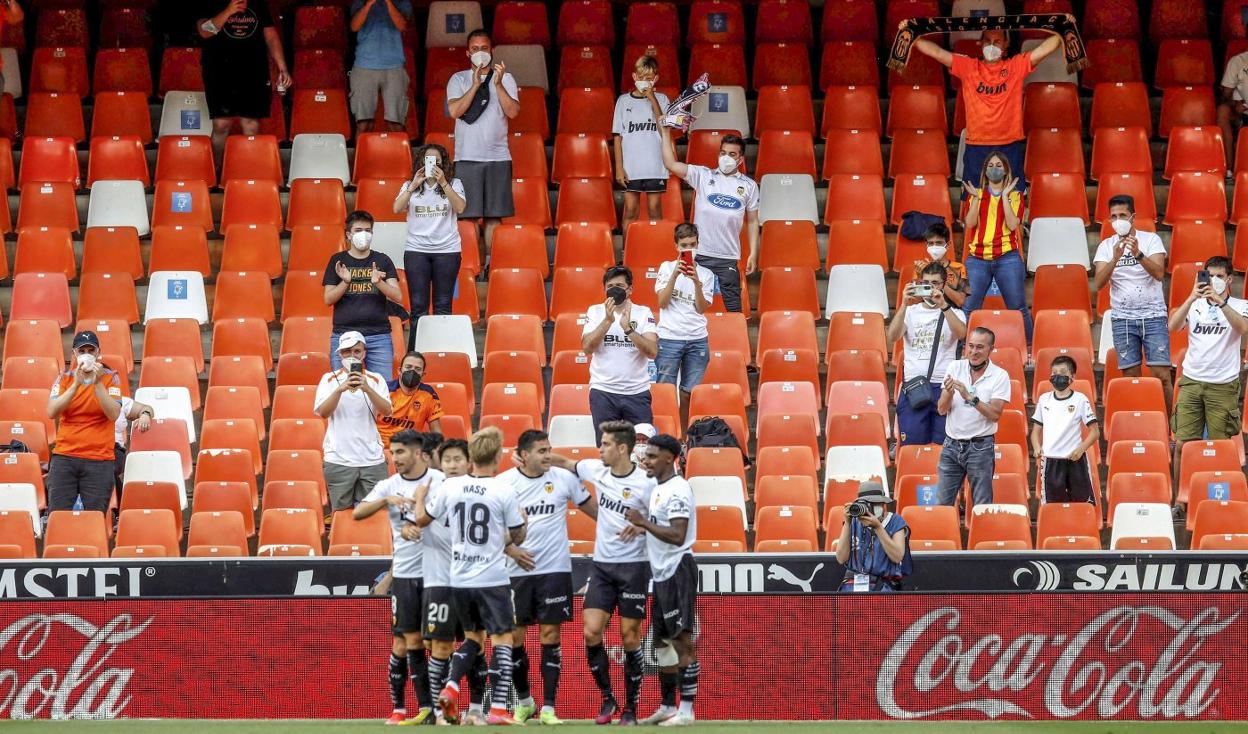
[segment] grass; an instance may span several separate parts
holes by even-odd
[[[1243,723],[1215,722],[971,722],[716,722],[698,722],[692,730],[706,734],[741,734],[758,731],[783,731],[787,734],[891,734],[903,728],[906,734],[953,734],[970,730],[979,734],[1141,734],[1141,730],[1158,734],[1240,734],[1246,730]],[[75,732],[108,733],[207,732],[211,734],[241,734],[255,732],[262,734],[310,734],[316,732],[339,734],[378,732],[384,728],[379,720],[137,720],[111,721],[13,721],[2,724],[4,732]],[[571,723],[558,729],[563,734],[578,734],[605,731],[589,723]],[[535,722],[529,728],[539,728]]]

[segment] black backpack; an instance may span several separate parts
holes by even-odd
[[[693,448],[704,447],[718,448],[725,447],[733,447],[741,451],[744,462],[747,468],[750,464],[750,460],[743,447],[740,446],[730,426],[721,418],[717,416],[707,416],[697,420],[687,428],[684,447],[686,451]]]
[[[13,439],[8,444],[0,444],[0,454],[13,453],[30,453],[30,450],[25,443],[17,439]]]

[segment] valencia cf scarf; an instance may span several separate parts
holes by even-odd
[[[1023,30],[1045,30],[1059,35],[1063,41],[1063,49],[1068,73],[1074,73],[1090,65],[1073,16],[1067,14],[1021,15],[968,17],[932,17],[907,19],[901,22],[890,51],[887,67],[900,72],[906,65],[915,40],[926,35],[943,33],[977,32],[991,30],[1018,31]]]

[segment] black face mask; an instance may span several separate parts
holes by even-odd
[[[1051,384],[1055,389],[1060,391],[1065,390],[1072,384],[1073,378],[1066,375],[1054,374],[1050,376],[1049,380]]]
[[[606,289],[606,296],[614,301],[618,305],[623,303],[627,298],[627,292],[625,288],[617,286],[613,286]]]
[[[414,370],[408,370],[402,372],[400,376],[400,382],[402,386],[410,389],[415,387],[421,383],[422,374]]]

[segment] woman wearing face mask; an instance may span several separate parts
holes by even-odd
[[[448,315],[452,313],[452,301],[462,259],[462,243],[458,228],[458,216],[467,206],[463,185],[454,175],[455,164],[450,161],[446,150],[439,144],[427,144],[417,149],[414,157],[417,167],[414,178],[401,186],[393,206],[394,213],[407,212],[407,237],[405,245],[404,260],[411,315],[408,348],[414,348],[417,320],[429,311],[431,285],[433,315]]]
[[[420,352],[410,351],[402,358],[398,379],[388,382],[393,413],[387,416],[377,416],[377,427],[384,446],[388,447],[392,436],[399,431],[409,429],[419,432],[430,432],[441,433],[441,419],[444,413],[436,389],[422,381],[426,366],[425,357]]]
[[[966,232],[965,239],[968,255],[966,264],[970,285],[970,294],[963,306],[969,320],[970,313],[981,308],[990,285],[995,280],[1007,307],[1022,312],[1027,341],[1031,343],[1032,321],[1026,302],[1025,284],[1026,268],[1021,256],[1021,217],[1024,199],[1016,189],[1018,181],[1013,176],[1009,162],[1003,154],[993,152],[984,163],[979,189],[965,181],[964,188],[969,195],[964,225]]]
[[[367,369],[388,379],[392,376],[394,347],[392,342],[388,302],[402,303],[402,294],[396,269],[390,257],[384,253],[371,251],[374,219],[368,212],[354,211],[347,216],[344,230],[345,250],[331,256],[325,269],[323,280],[325,303],[333,308],[333,328],[329,351],[332,369],[336,370],[342,365],[336,347],[339,337],[344,333],[354,331],[364,336],[367,351],[365,359]]]
[[[836,548],[836,561],[845,566],[845,575],[840,591],[849,593],[888,592],[899,590],[903,581],[912,571],[912,561],[909,543],[910,529],[901,516],[888,510],[893,501],[877,481],[862,482],[856,501],[845,504],[845,518]]]

